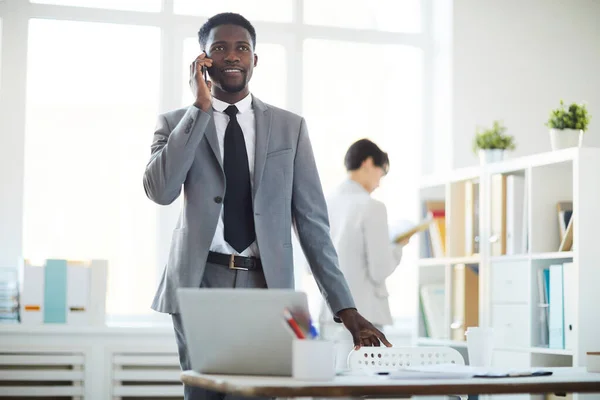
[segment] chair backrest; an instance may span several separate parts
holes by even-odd
[[[353,370],[388,371],[413,366],[441,364],[452,364],[463,365],[465,364],[463,356],[455,349],[448,347],[363,347],[358,350],[352,350],[348,356],[348,369]]]

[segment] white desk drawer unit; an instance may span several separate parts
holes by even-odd
[[[529,277],[530,273],[528,261],[503,261],[492,263],[491,290],[491,299],[492,303],[508,303],[512,304],[519,303],[528,304],[530,297],[530,282]]]
[[[497,304],[492,306],[492,326],[494,329],[495,341],[496,347],[510,347],[525,348],[530,347],[531,334],[531,330],[528,305],[507,305]]]

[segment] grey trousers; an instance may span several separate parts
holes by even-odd
[[[266,281],[262,270],[254,271],[231,270],[226,266],[211,263],[207,263],[202,283],[200,287],[209,288],[267,288]],[[228,395],[221,393],[208,390],[202,388],[184,385],[184,396],[185,400],[236,400],[253,399],[258,400],[263,398],[252,398]],[[178,349],[180,363],[182,370],[191,370],[191,365],[187,348],[187,343],[185,338],[180,314],[172,314],[172,318]],[[217,330],[214,334],[218,334]]]

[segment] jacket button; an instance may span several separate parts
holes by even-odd
[[[223,199],[221,196],[216,196],[214,199],[215,203],[219,204],[222,203]]]

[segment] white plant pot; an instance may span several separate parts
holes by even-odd
[[[583,135],[583,130],[565,129],[561,130],[557,129],[550,129],[550,138],[551,146],[552,150],[557,150],[575,147],[581,147],[582,143]]]
[[[479,152],[480,165],[502,161],[504,156],[504,150],[500,149],[480,149]]]

